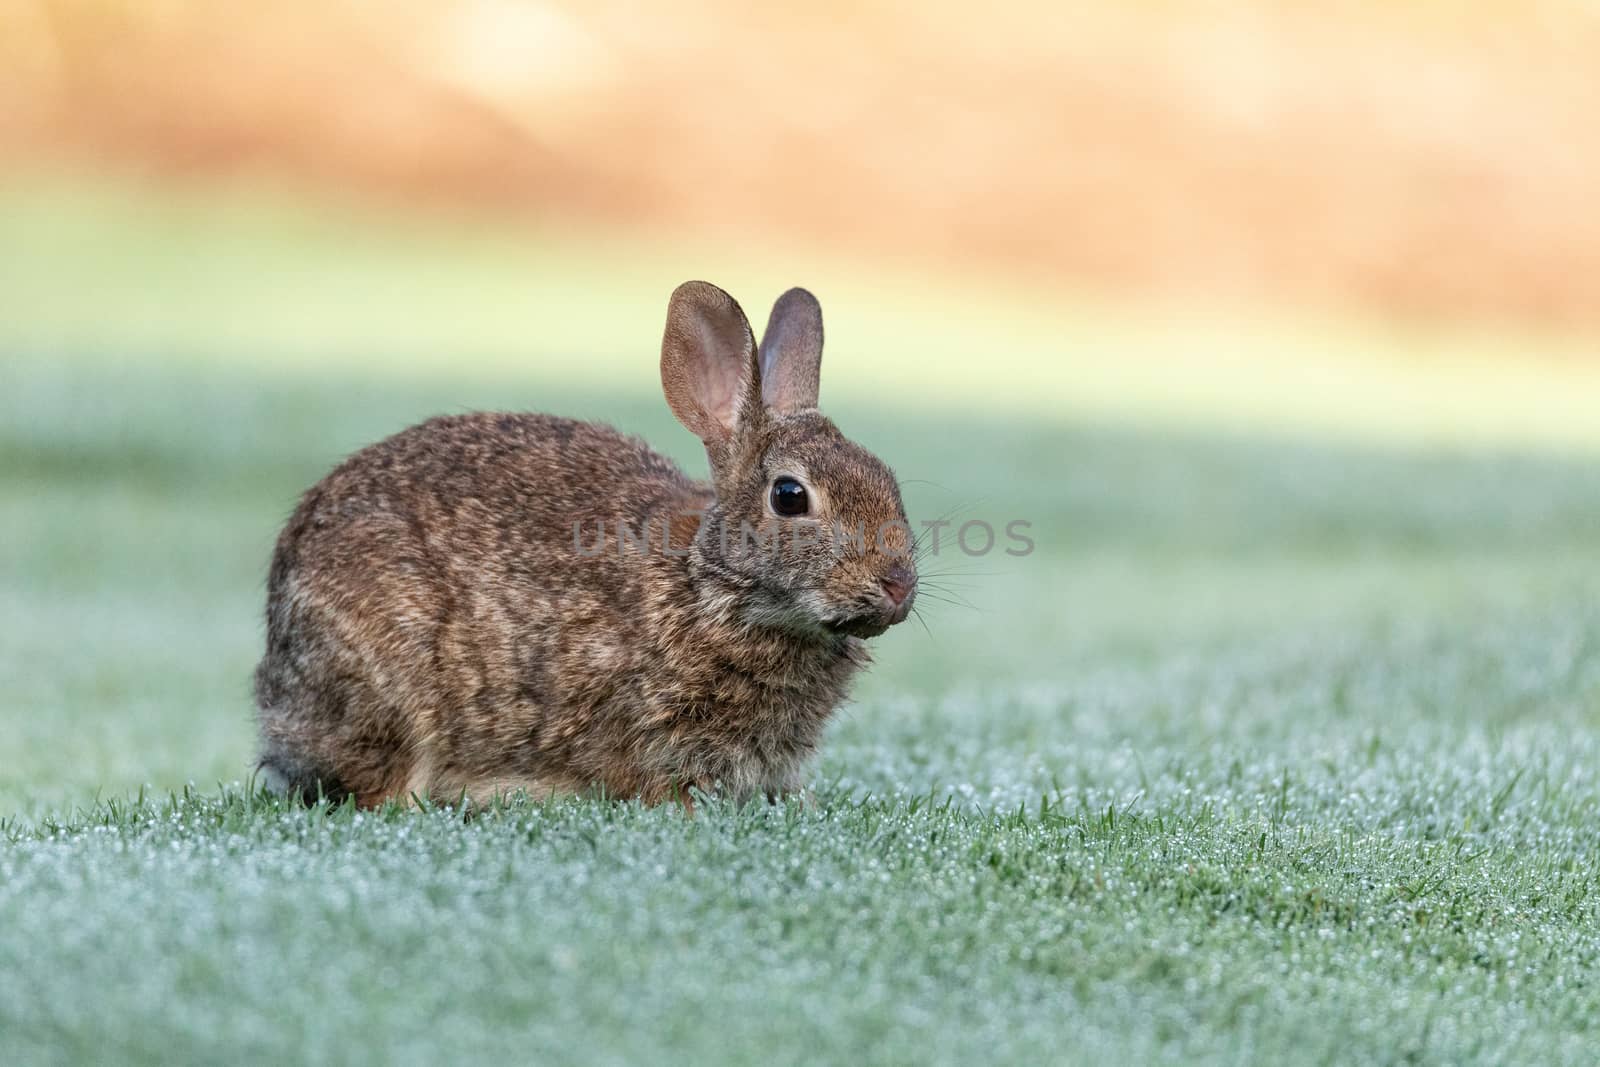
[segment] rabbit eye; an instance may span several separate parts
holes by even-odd
[[[774,511],[780,516],[794,517],[806,514],[809,508],[808,494],[804,486],[797,480],[791,477],[780,477],[774,481],[771,490],[771,503]]]

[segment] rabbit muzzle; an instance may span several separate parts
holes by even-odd
[[[914,606],[917,578],[915,572],[903,565],[894,565],[879,579],[876,590],[854,602],[824,623],[825,628],[834,633],[865,638],[878,636],[894,625],[908,618]]]

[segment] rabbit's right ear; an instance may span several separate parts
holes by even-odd
[[[810,292],[802,288],[792,288],[784,293],[775,303],[759,348],[761,387],[765,405],[782,415],[817,407],[823,343],[823,328],[820,304]]]
[[[742,414],[759,407],[759,380],[755,341],[745,313],[728,293],[706,282],[690,281],[678,286],[671,296],[662,348],[661,373],[664,394],[673,413],[682,424],[708,444],[728,439],[738,424]]]

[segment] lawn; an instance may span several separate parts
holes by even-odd
[[[298,493],[344,453],[430,413],[481,407],[535,408],[605,418],[700,463],[650,387],[659,308],[632,307],[652,268],[625,269],[628,305],[580,362],[563,356],[594,304],[559,313],[516,363],[508,311],[473,320],[460,358],[420,356],[377,311],[327,298],[329,273],[369,265],[397,283],[402,321],[435,278],[458,316],[488,299],[449,282],[432,235],[348,248],[310,225],[237,236],[204,207],[181,255],[138,213],[77,198],[60,211],[82,230],[3,264],[14,285],[0,316],[0,880],[0,1049],[8,1062],[683,1062],[1592,1061],[1600,1030],[1600,478],[1589,429],[1545,425],[1534,408],[1498,414],[1492,443],[1457,433],[1494,395],[1459,392],[1411,435],[1385,412],[1405,396],[1379,347],[1345,364],[1396,387],[1378,403],[1298,437],[1226,404],[1175,420],[1173,396],[1050,408],[1014,385],[967,405],[961,368],[886,400],[879,380],[849,367],[894,334],[894,314],[860,318],[873,344],[852,343],[849,311],[830,330],[839,422],[898,468],[914,519],[948,512],[1032,521],[1039,550],[1026,558],[944,556],[951,598],[878,640],[879,661],[829,735],[811,806],[662,810],[581,800],[484,812],[285,809],[241,790],[253,751],[249,692],[269,545]],[[291,291],[309,285],[326,298],[326,318],[302,329],[264,313],[259,337],[237,320],[254,269]],[[1532,370],[1487,369],[1472,355],[1467,379],[1573,408]],[[522,259],[454,244],[471,277],[511,294]],[[36,193],[0,218],[12,247],[53,218]],[[1038,379],[1050,390],[1107,382],[1083,361]],[[611,266],[603,255],[562,276],[572,293],[598,289]],[[91,277],[74,275],[73,242],[101,252]],[[333,338],[327,361],[306,355],[317,336]],[[317,250],[297,280],[295,242]]]

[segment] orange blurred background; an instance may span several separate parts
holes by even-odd
[[[1549,2],[1168,3],[971,5],[822,3],[783,8],[704,0],[654,6],[533,0],[273,0],[0,0],[0,166],[120,169],[209,178],[259,172],[370,195],[648,231],[818,243],[866,262],[971,269],[1139,301],[1594,330],[1600,310],[1600,6]]]

